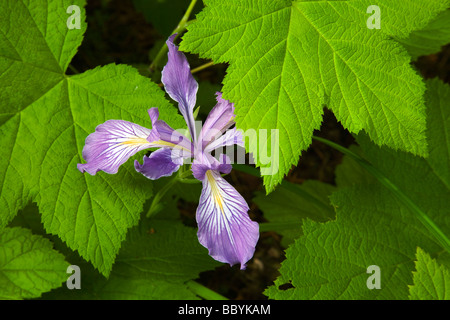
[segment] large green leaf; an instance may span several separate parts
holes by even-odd
[[[281,275],[266,292],[270,298],[279,299],[407,299],[409,294],[408,286],[413,283],[412,274],[418,246],[443,261],[449,258],[438,241],[409,209],[401,203],[393,193],[380,183],[363,177],[360,182],[350,183],[344,179],[346,187],[340,187],[331,195],[331,201],[336,209],[336,220],[326,223],[304,222],[303,227],[304,236],[300,237],[286,252],[286,259],[280,270]],[[428,82],[428,129],[430,149],[430,156],[426,159],[386,148],[380,148],[372,144],[367,137],[359,137],[358,141],[365,156],[376,167],[421,210],[440,227],[444,234],[450,234],[450,218],[447,200],[450,196],[450,190],[448,182],[448,155],[450,148],[447,138],[450,134],[448,102],[450,88],[439,80]],[[368,289],[366,282],[369,276],[366,269],[372,265],[379,266],[381,274],[381,289]],[[348,171],[340,170],[338,174],[358,177],[351,172],[351,167],[347,165]],[[279,286],[289,282],[293,287],[286,290]]]
[[[410,299],[415,300],[450,300],[450,271],[445,266],[440,265],[425,252],[418,247],[417,252],[416,270],[413,274],[413,278],[414,284],[409,288],[410,294]]]
[[[0,229],[0,299],[21,299],[38,297],[43,293],[60,286],[68,277],[66,271],[69,264],[64,260],[64,256],[52,248],[52,243],[48,240],[38,235],[33,235],[29,230],[18,227]]]
[[[75,166],[82,161],[81,153],[85,139],[100,124],[109,119],[123,119],[145,126],[151,126],[146,109],[156,106],[161,110],[161,117],[176,128],[181,128],[183,122],[176,109],[165,98],[161,90],[131,67],[113,64],[97,68],[75,76],[68,76],[64,73],[82,38],[85,27],[83,10],[80,30],[67,28],[66,21],[69,16],[66,11],[70,5],[77,4],[83,9],[84,1],[21,1],[9,0],[3,3],[7,10],[0,10],[0,39],[3,44],[0,60],[0,111],[2,122],[0,128],[0,165],[3,169],[0,174],[0,227],[5,226],[31,199],[37,201],[45,228],[50,233],[58,235],[71,248],[77,251],[104,274],[108,275],[128,228],[137,224],[144,202],[152,195],[151,184],[144,178],[135,172],[131,161],[124,165],[116,176],[100,173],[93,177],[79,172]]]
[[[365,26],[370,15],[366,11],[373,1],[368,0],[324,1],[258,0],[229,2],[216,0],[206,0],[204,9],[189,26],[180,48],[217,61],[230,63],[223,90],[224,97],[236,103],[237,126],[244,130],[279,129],[279,145],[271,142],[271,138],[259,140],[259,147],[269,146],[270,150],[279,152],[279,167],[264,162],[259,159],[257,165],[267,170],[264,179],[267,192],[272,191],[292,166],[297,164],[301,151],[310,146],[313,130],[320,128],[324,104],[330,108],[345,128],[354,133],[364,130],[375,143],[410,152],[417,155],[427,155],[425,116],[423,98],[425,87],[419,75],[411,68],[409,54],[391,37],[404,38],[413,30],[420,29],[449,5],[448,1],[385,0],[377,2],[381,10],[381,30],[369,29]],[[248,146],[248,151],[258,155],[258,144],[252,141]]]
[[[405,39],[397,39],[407,50],[414,60],[419,56],[421,56],[436,53],[440,51],[442,46],[450,43],[450,9],[442,12],[424,28],[413,32]]]
[[[81,290],[69,290],[62,288],[43,297],[47,299],[141,299],[147,300],[164,299],[198,299],[194,293],[189,289],[186,282],[197,278],[200,272],[212,269],[221,265],[209,256],[206,249],[199,245],[195,229],[184,226],[177,220],[157,218],[143,221],[140,225],[130,230],[118,256],[108,280],[101,276],[87,264],[80,264],[81,274]]]
[[[178,199],[184,195],[181,188],[174,188],[165,195],[162,200],[164,204],[162,210],[151,219],[143,218],[138,225],[128,231],[126,239],[122,244],[110,274],[108,280],[76,253],[68,248],[58,237],[48,235],[44,230],[37,207],[33,203],[21,211],[8,226],[24,226],[31,229],[33,233],[50,239],[57,250],[65,255],[66,259],[70,264],[80,266],[80,290],[68,290],[65,285],[43,295],[42,299],[134,299],[144,300],[167,299],[199,299],[190,289],[190,281],[198,278],[200,272],[214,269],[222,264],[209,257],[207,249],[199,244],[196,234],[196,229],[183,225],[180,220],[180,213],[177,208]],[[164,178],[155,182],[155,190],[167,183]],[[150,206],[150,200],[144,207],[148,210]],[[198,190],[197,197],[202,189]]]
[[[311,180],[307,181],[300,185],[293,184],[285,181],[275,189],[275,191],[268,195],[262,192],[258,192],[253,200],[263,212],[264,216],[269,222],[270,230],[280,233],[283,237],[282,244],[286,246],[291,243],[302,234],[301,224],[303,220],[308,219],[323,222],[331,220],[335,218],[335,213],[329,199],[332,192],[335,191],[335,187],[329,184]],[[263,223],[260,228],[267,228]]]
[[[19,1],[9,0],[2,2],[0,13],[0,86],[0,128],[1,136],[0,141],[1,153],[0,162],[3,169],[0,174],[0,207],[2,211],[0,226],[5,225],[8,220],[36,194],[40,168],[39,152],[36,147],[41,145],[40,138],[45,137],[45,132],[40,136],[45,126],[51,125],[50,121],[56,110],[51,106],[58,104],[52,101],[48,107],[49,93],[56,93],[64,80],[64,72],[82,40],[86,25],[83,11],[81,18],[81,29],[67,29],[66,20],[69,16],[66,12],[67,8],[73,4],[83,7],[85,1],[63,1],[59,2],[35,1]],[[41,130],[35,131],[35,126],[42,126]],[[41,110],[34,107],[41,104]],[[27,153],[33,156],[24,157]]]

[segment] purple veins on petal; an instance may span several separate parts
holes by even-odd
[[[218,261],[232,265],[239,264],[241,269],[245,269],[247,262],[252,258],[259,235],[259,225],[248,217],[249,208],[244,198],[222,177],[220,173],[228,173],[232,170],[231,161],[226,155],[218,152],[219,148],[236,144],[243,146],[242,132],[235,128],[229,129],[235,124],[234,105],[223,98],[220,92],[216,93],[217,103],[208,116],[200,132],[197,141],[193,111],[195,106],[198,85],[191,73],[189,64],[185,56],[173,42],[177,34],[173,34],[166,42],[168,47],[168,62],[162,72],[162,81],[169,96],[178,103],[178,107],[186,122],[192,141],[184,135],[170,127],[167,123],[159,119],[158,107],[147,110],[153,126],[151,130],[130,122],[121,120],[110,120],[98,126],[94,132],[88,136],[82,154],[87,163],[77,165],[79,170],[94,175],[101,170],[112,174],[117,172],[119,167],[137,152],[149,148],[161,148],[144,157],[142,164],[135,160],[135,169],[148,178],[154,180],[170,175],[179,170],[185,158],[195,158],[191,168],[194,177],[202,182],[202,192],[196,214],[199,242],[208,249],[211,257]],[[219,160],[211,155],[212,150],[221,155]]]
[[[231,128],[233,129],[228,130],[222,135],[205,146],[204,152],[206,152],[210,153],[215,150],[219,148],[236,145],[243,147],[244,147],[244,145],[243,136],[241,131],[235,128]]]
[[[198,88],[198,84],[192,75],[189,64],[185,56],[182,52],[178,51],[178,47],[173,42],[176,35],[175,33],[174,35],[170,36],[166,42],[169,50],[168,55],[168,61],[164,68],[163,68],[161,81],[164,85],[165,90],[173,100],[177,101],[179,105],[179,109],[185,120],[193,140],[196,141],[195,121],[194,120],[193,112],[196,102],[196,96]]]
[[[104,123],[99,125],[92,134],[89,135],[86,139],[82,154],[87,163],[83,164],[78,164],[77,167],[81,172],[87,172],[94,176],[99,170],[112,174],[117,173],[119,167],[133,155],[142,150],[152,147],[151,143],[146,140],[151,130],[130,122],[121,120],[109,120]]]
[[[178,149],[182,153],[185,158],[192,156],[194,148],[192,142],[185,136],[172,128],[165,122],[161,120],[158,120],[159,116],[158,108],[152,108],[148,110],[152,123],[152,128],[151,132],[147,138],[147,141],[151,143],[155,147],[169,148]]]
[[[217,260],[231,265],[240,264],[241,270],[245,268],[247,261],[251,259],[254,253],[256,244],[259,238],[259,228],[257,222],[252,221],[248,215],[249,208],[244,198],[224,179],[220,176],[219,172],[210,170],[205,173],[202,192],[196,214],[198,226],[198,236],[199,242],[209,250],[210,256]]]
[[[216,92],[216,96],[217,103],[210,112],[202,127],[199,139],[199,144],[201,141],[203,149],[211,142],[219,137],[229,128],[235,123],[234,120],[235,117],[234,112],[234,104],[222,98],[222,94],[220,92]]]
[[[178,171],[179,167],[183,164],[183,158],[178,156],[169,148],[161,148],[151,153],[149,157],[144,156],[142,165],[135,159],[135,169],[146,177],[152,180],[158,179],[164,176],[171,176],[174,172]]]

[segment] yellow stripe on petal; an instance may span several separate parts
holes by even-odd
[[[140,145],[149,144],[149,143],[146,138],[140,137],[130,137],[130,139],[122,142],[119,144],[122,144],[130,146],[136,146]]]
[[[189,152],[191,151],[179,145],[177,145],[173,143],[161,140],[158,140],[150,143],[146,138],[135,136],[137,137],[130,137],[129,140],[124,141],[119,144],[121,144],[129,146],[137,146],[141,145],[150,144],[154,145],[156,147],[167,147],[179,149],[183,149]]]
[[[176,145],[173,143],[161,140],[156,140],[158,141],[153,142],[153,144],[160,146],[174,147],[176,147],[184,149],[184,148],[181,147]]]
[[[223,207],[223,199],[218,186],[210,170],[209,169],[206,173],[207,178],[209,183],[211,187],[212,192],[212,196],[214,201],[219,207],[223,215],[225,216],[224,210]]]
[[[190,153],[191,151],[186,148],[181,146],[181,145],[161,140],[158,140],[151,143],[158,147],[160,146],[164,147],[165,146],[170,147],[176,149],[181,149],[186,151]]]

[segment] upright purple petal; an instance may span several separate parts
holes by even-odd
[[[130,122],[121,120],[108,120],[96,128],[94,133],[90,134],[86,139],[82,154],[87,163],[83,164],[78,164],[77,167],[81,172],[87,172],[92,175],[94,175],[101,170],[108,173],[113,174],[117,173],[119,167],[133,155],[142,150],[153,147],[153,145],[146,140],[151,130]]]
[[[144,156],[142,165],[135,159],[135,167],[137,171],[141,173],[146,177],[152,180],[158,179],[164,176],[170,176],[179,169],[179,168],[183,163],[183,158],[172,154],[172,150],[168,148],[161,148],[151,153],[149,157]]]
[[[214,140],[221,136],[224,132],[234,124],[234,104],[222,98],[222,94],[220,92],[216,92],[217,98],[217,103],[214,107],[210,112],[205,122],[202,127],[198,141],[202,144],[202,150],[210,143]]]
[[[152,121],[152,128],[151,132],[146,140],[156,147],[178,149],[183,155],[183,157],[191,157],[193,154],[194,146],[190,140],[185,136],[177,131],[173,129],[165,122],[161,120],[158,120],[159,115],[158,108],[150,108],[148,112]]]
[[[199,205],[197,209],[196,217],[198,225],[198,234],[199,242],[209,250],[209,254],[215,259],[221,262],[228,263],[231,265],[240,264],[241,270],[245,268],[247,261],[251,259],[254,253],[256,244],[259,238],[259,229],[258,224],[249,218],[248,213],[249,207],[244,199],[226,180],[222,178],[218,172],[211,171],[207,171],[203,183],[203,188]]]
[[[174,35],[170,36],[166,42],[169,50],[168,55],[168,61],[162,72],[162,81],[166,91],[172,99],[179,103],[179,109],[185,120],[189,129],[193,141],[196,141],[195,121],[194,120],[193,112],[196,102],[196,96],[198,88],[198,84],[191,73],[189,64],[185,56],[182,52],[178,51],[178,47],[173,42],[176,35],[175,33]]]

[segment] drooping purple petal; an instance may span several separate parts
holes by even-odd
[[[179,167],[183,164],[183,158],[172,154],[172,149],[168,148],[161,148],[151,153],[149,157],[144,156],[142,165],[135,159],[135,169],[146,177],[152,180],[158,179],[164,176],[171,176],[174,172],[178,171]]]
[[[83,164],[78,164],[77,167],[81,172],[87,172],[92,175],[94,175],[101,170],[108,173],[113,174],[117,173],[119,167],[133,155],[142,150],[153,147],[151,143],[146,140],[151,130],[130,122],[121,120],[108,120],[96,128],[94,133],[90,134],[86,139],[82,154],[87,163]]]
[[[154,147],[170,148],[179,150],[179,153],[184,157],[191,157],[193,154],[194,146],[190,140],[185,136],[179,132],[173,129],[165,122],[161,120],[158,120],[159,114],[158,108],[150,108],[148,112],[152,122],[152,128],[151,132],[147,138],[147,141],[151,143]]]
[[[197,155],[192,164],[191,168],[194,178],[199,179],[197,180],[204,181],[205,175],[208,170],[221,172],[226,174],[230,173],[232,169],[231,162],[230,158],[225,154],[220,154],[219,160],[214,157],[208,153],[202,153]]]
[[[211,171],[207,171],[203,183],[203,188],[196,214],[198,226],[198,236],[199,242],[209,250],[210,256],[219,261],[233,265],[239,263],[241,270],[245,268],[247,261],[251,259],[254,253],[256,244],[259,238],[259,229],[258,224],[250,219],[248,215],[249,207],[244,199],[226,180],[222,178],[218,172]]]
[[[191,73],[189,64],[185,56],[182,52],[178,51],[178,47],[173,42],[176,35],[176,34],[170,36],[166,42],[169,50],[168,55],[168,61],[162,72],[162,83],[164,84],[165,90],[171,98],[179,103],[179,110],[185,119],[193,141],[196,141],[196,133],[193,112],[196,102],[196,96],[198,88],[198,84]]]
[[[202,150],[210,143],[214,140],[221,136],[224,132],[234,124],[234,104],[222,98],[222,94],[220,92],[216,92],[216,96],[217,103],[214,107],[210,112],[205,122],[202,127],[198,141],[202,143]]]

